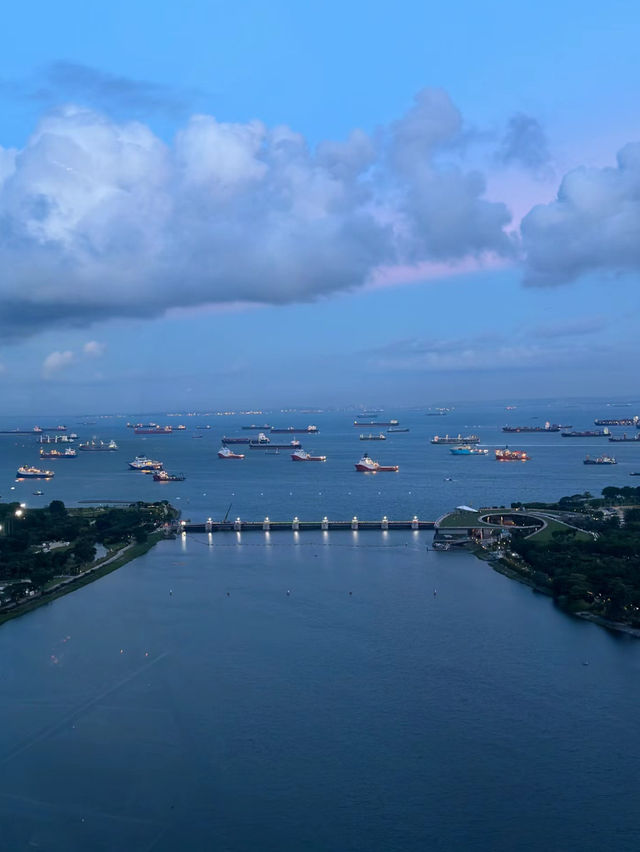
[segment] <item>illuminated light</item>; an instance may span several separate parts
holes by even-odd
[[[21,509],[17,509],[15,512],[15,516],[17,517],[21,517],[23,514],[23,510]]]

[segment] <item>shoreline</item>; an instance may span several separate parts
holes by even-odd
[[[511,567],[505,561],[488,554],[479,553],[473,550],[474,555],[481,560],[489,563],[492,569],[506,577],[527,586],[536,592],[551,598],[557,603],[549,589],[540,585]],[[573,612],[557,604],[558,608],[566,615],[576,617],[615,632],[622,633],[640,639],[640,628],[636,628],[623,622],[612,621],[600,615],[586,611],[577,611]]]
[[[154,532],[149,534],[147,541],[142,543],[133,543],[121,549],[111,556],[77,576],[64,580],[47,591],[6,611],[0,611],[0,626],[10,620],[26,614],[59,598],[93,582],[109,574],[150,551],[164,536],[162,532]]]

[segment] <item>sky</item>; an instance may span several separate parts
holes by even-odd
[[[0,381],[6,415],[200,410],[289,406],[428,405],[483,398],[637,396],[640,246],[640,66],[636,60],[640,14],[626,2],[482,3],[366,2],[307,4],[286,0],[232,4],[201,0],[97,4],[37,1],[6,9],[0,37]]]

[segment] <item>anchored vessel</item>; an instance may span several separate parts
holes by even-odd
[[[522,450],[512,450],[508,448],[503,449],[495,449],[495,456],[497,461],[525,461],[530,458],[526,452]]]
[[[220,439],[223,445],[236,444],[249,444],[253,440],[249,437],[230,437],[224,436]],[[260,433],[258,440],[260,440],[260,435],[266,438],[266,434]],[[268,439],[264,442],[268,444]]]
[[[467,444],[476,444],[480,442],[479,436],[475,435],[471,435],[463,436],[459,433],[458,436],[452,437],[447,434],[444,436],[435,435],[431,440],[431,444],[454,444],[458,445]]]
[[[396,472],[400,469],[397,465],[391,466],[385,466],[381,465],[376,461],[370,458],[366,452],[357,464],[356,462],[355,469],[360,472]]]
[[[48,470],[44,470],[31,466],[25,465],[18,468],[16,476],[19,478],[43,478],[48,479],[54,476],[54,471]]]
[[[298,449],[290,455],[293,461],[318,461],[322,462],[326,461],[327,457],[323,455],[319,455],[315,456],[311,455],[302,449]]]
[[[118,450],[118,445],[113,439],[108,442],[93,440],[81,443],[78,445],[78,449],[83,451],[94,452],[114,451]]]
[[[45,434],[40,435],[36,442],[43,444],[72,443],[79,437],[74,433],[68,435],[66,434],[53,435]]]
[[[270,430],[272,434],[282,434],[295,433],[314,434],[319,431],[317,426],[313,425],[310,425],[306,427],[295,427],[279,428],[271,427]]]
[[[562,427],[558,424],[551,424],[548,420],[544,426],[506,426],[502,427],[502,431],[506,433],[530,433],[553,432],[559,432],[561,428],[571,428],[569,427]]]
[[[145,456],[137,456],[134,460],[128,463],[129,464],[129,468],[137,471],[148,472],[163,470],[163,463],[159,461],[153,460]]]
[[[153,473],[153,480],[162,482],[175,481],[184,481],[186,477],[182,474],[170,474],[163,470]]]
[[[292,449],[299,448],[301,445],[300,440],[294,439],[288,443],[273,443],[270,438],[263,433],[259,433],[257,440],[249,440],[249,447],[252,449]]]
[[[225,446],[223,446],[218,452],[218,458],[223,459],[244,459],[244,454],[235,453]]]
[[[387,433],[401,433],[408,432],[411,430],[407,427],[391,427],[387,429]]]
[[[45,450],[41,448],[39,452],[40,458],[47,459],[60,459],[77,458],[77,450],[70,448],[68,448],[63,451],[55,449]]]
[[[370,433],[368,435],[364,434],[360,434],[359,438],[361,441],[368,440],[386,440],[386,437],[382,432],[377,435]]]
[[[639,416],[635,416],[631,418],[603,419],[594,419],[594,425],[603,426],[632,426],[637,425],[640,421]]]
[[[582,462],[586,465],[612,465],[617,463],[615,458],[603,455],[594,459],[593,460],[588,454]]]
[[[171,434],[173,430],[173,426],[146,425],[148,426],[134,426],[134,434]]]
[[[561,437],[606,437],[610,435],[610,430],[606,427],[602,430],[587,430],[579,431],[561,432]]]
[[[608,440],[611,442],[640,442],[640,432],[632,437],[628,437],[625,432],[622,436],[610,436]]]
[[[252,424],[250,425],[245,425],[241,427],[243,430],[264,431],[269,431],[273,428],[269,424],[257,425]]]
[[[370,421],[354,420],[353,426],[397,426],[399,422],[397,419],[392,419],[388,421]]]
[[[488,455],[488,449],[484,448],[474,447],[468,444],[450,448],[450,453],[456,455]]]

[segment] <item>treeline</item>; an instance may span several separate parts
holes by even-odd
[[[19,503],[0,504],[0,579],[6,581],[29,579],[37,588],[57,576],[77,573],[96,558],[96,545],[101,544],[108,548],[134,541],[143,542],[160,521],[171,515],[172,511],[166,502],[151,504],[134,504],[128,507],[87,510],[68,510],[61,501],[54,500],[44,509],[22,509]],[[50,549],[51,542],[57,545]]]
[[[581,511],[589,510],[613,504],[621,506],[640,504],[640,487],[626,486],[608,486],[601,491],[602,497],[596,497],[588,491],[561,497],[557,502],[529,502],[525,503],[517,502],[511,504],[511,508],[547,509]]]
[[[621,514],[586,516],[580,526],[596,534],[587,542],[572,529],[554,532],[550,541],[537,541],[535,536],[529,539],[515,535],[512,540],[512,549],[531,567],[536,585],[548,588],[561,605],[573,611],[590,611],[612,620],[623,621],[640,628],[640,508],[626,508],[619,510]],[[604,488],[605,503],[615,501],[618,505],[640,501],[640,489]]]

